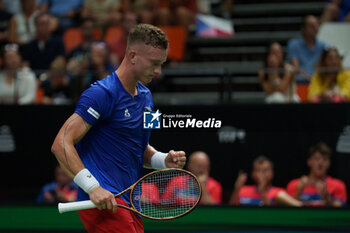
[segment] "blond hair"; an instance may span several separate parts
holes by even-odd
[[[149,24],[139,24],[130,30],[128,37],[127,44],[127,51],[129,48],[129,46],[133,45],[133,44],[141,42],[147,45],[150,45],[156,48],[164,49],[164,50],[168,48],[168,39],[165,33],[160,29],[159,28]]]

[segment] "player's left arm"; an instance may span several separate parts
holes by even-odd
[[[149,168],[159,169],[166,168],[183,168],[186,162],[186,155],[184,151],[177,151],[171,150],[167,153],[163,153],[156,150],[155,148],[148,144],[144,153],[144,167]]]

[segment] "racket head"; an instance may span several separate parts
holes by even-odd
[[[196,176],[190,172],[182,169],[172,168],[164,169],[151,172],[143,177],[135,183],[130,193],[130,203],[137,213],[146,218],[154,220],[168,220],[178,218],[187,214],[193,210],[197,206],[201,199],[202,191],[200,183]]]

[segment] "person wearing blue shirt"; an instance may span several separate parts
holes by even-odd
[[[315,70],[319,58],[323,51],[328,46],[323,42],[317,39],[317,35],[319,28],[319,21],[315,16],[309,15],[304,18],[303,24],[301,28],[302,37],[294,38],[288,41],[287,48],[287,54],[288,60],[295,68],[298,72],[298,75],[296,77],[297,82],[306,82],[310,80]]]
[[[69,117],[60,130],[51,148],[61,166],[80,188],[78,192],[78,200],[84,200],[89,199],[95,203],[98,209],[80,210],[79,215],[88,232],[143,232],[143,226],[141,218],[133,212],[120,208],[116,212],[117,204],[130,204],[129,196],[125,195],[115,199],[114,195],[126,189],[142,177],[143,166],[156,169],[163,168],[181,168],[185,165],[186,159],[185,152],[171,150],[167,153],[156,151],[149,143],[150,129],[143,129],[143,113],[154,109],[151,92],[143,85],[151,82],[152,78],[161,74],[161,65],[166,61],[168,49],[168,40],[164,32],[158,28],[147,24],[139,24],[130,31],[124,60],[116,71],[102,80],[96,82],[81,95],[74,113]]]

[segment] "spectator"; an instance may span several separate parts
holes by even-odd
[[[331,164],[330,159],[332,152],[330,148],[323,142],[320,142],[310,148],[309,159],[308,157],[307,163],[310,169],[310,172],[308,176],[303,176],[300,178],[292,180],[287,186],[287,192],[298,200],[302,201],[304,205],[311,206],[327,206],[340,207],[345,205],[347,200],[347,195],[345,185],[341,180],[333,178],[327,175],[327,172]]]
[[[235,183],[234,190],[231,196],[230,200],[230,204],[235,205],[244,205],[265,206],[281,204],[295,206],[301,206],[301,203],[290,196],[281,188],[272,186],[272,180],[274,175],[273,170],[273,163],[269,159],[264,156],[259,156],[254,160],[253,165],[252,178],[256,185],[245,185],[247,178],[247,173],[240,172],[237,179]]]
[[[61,57],[61,58],[55,60],[52,64],[46,80],[44,80],[41,86],[44,92],[44,95],[42,101],[43,104],[53,104],[57,105],[64,104],[72,104],[74,97],[74,89],[72,84],[70,81],[66,71],[66,64],[65,60]]]
[[[1,1],[4,5],[5,8],[7,12],[11,13],[13,15],[20,13],[22,11],[21,4],[20,0],[1,0]]]
[[[317,72],[313,76],[310,83],[309,88],[308,97],[310,101],[315,102],[340,102],[349,101],[350,97],[350,71],[342,68],[341,58],[336,48],[330,48],[323,51],[317,68]]]
[[[84,82],[85,88],[89,87],[90,85],[91,84],[98,80],[102,79],[111,73],[117,68],[113,66],[109,60],[109,52],[107,46],[104,42],[94,42],[91,47],[90,52],[91,55],[90,58],[88,66],[88,70],[86,74],[85,75]]]
[[[329,2],[326,6],[321,17],[321,23],[329,22],[333,21],[346,22],[350,22],[350,0],[331,0],[327,1]]]
[[[37,198],[37,203],[42,204],[46,203],[47,204],[52,204],[60,202],[68,202],[75,201],[77,198],[77,187],[72,181],[65,173],[61,167],[57,166],[55,169],[55,181],[45,185],[41,190],[39,195]]]
[[[322,52],[327,46],[324,42],[318,40],[316,36],[317,36],[319,25],[318,19],[314,16],[310,15],[304,18],[301,30],[302,37],[294,38],[288,41],[287,50],[288,60],[300,74],[296,76],[298,82],[302,82],[309,81],[314,72],[315,67]]]
[[[188,29],[195,25],[195,16],[197,12],[197,0],[190,0],[186,1],[182,0],[172,1],[166,1],[162,0],[160,2],[156,17],[156,24],[162,26],[177,25],[182,26]]]
[[[127,44],[127,36],[132,28],[137,25],[138,22],[136,13],[130,12],[125,12],[123,15],[122,23],[123,35],[115,40],[110,46],[110,50],[111,54],[112,55],[115,62],[114,63],[119,65],[122,61],[125,55],[126,48]]]
[[[57,0],[40,0],[39,7],[41,13],[48,13],[58,19],[60,32],[61,34],[68,28],[77,26],[77,21],[79,17],[80,13],[80,10],[83,4],[83,0],[71,0],[67,1]]]
[[[96,22],[97,27],[98,27],[103,31],[105,31],[107,27],[112,26],[120,26],[120,23],[122,15],[119,11],[120,5],[120,0],[86,0],[83,6],[81,14],[82,18],[93,18]]]
[[[0,104],[31,104],[35,103],[36,91],[36,79],[34,73],[29,70],[29,68],[21,68],[21,59],[20,55],[18,51],[18,45],[14,44],[8,44],[4,46],[3,61],[3,69],[0,73]]]
[[[96,42],[94,38],[95,23],[93,19],[91,18],[85,18],[81,23],[81,27],[80,25],[83,40],[82,40],[81,44],[74,48],[67,55],[67,59],[76,59],[80,60],[84,58],[85,57],[89,59],[90,57],[90,52],[91,46],[93,42]]]
[[[5,6],[2,1],[3,0],[0,0],[0,47],[1,47],[7,43],[8,43],[9,35],[8,37],[9,32],[10,20],[12,16],[12,14],[6,11]]]
[[[282,47],[278,42],[274,42],[268,47],[268,51],[265,60],[265,68],[258,72],[258,76],[262,87],[266,95],[265,101],[268,103],[283,103],[292,102],[296,103],[301,101],[296,93],[296,88],[293,69],[291,65],[284,63]]]
[[[21,52],[23,59],[26,63],[26,65],[31,67],[35,71],[38,76],[46,70],[49,69],[50,65],[54,60],[60,56],[64,56],[64,48],[62,40],[51,36],[51,32],[49,27],[50,21],[50,16],[44,12],[44,14],[40,14],[35,18],[36,34],[36,39],[28,43],[24,44],[21,48]]]
[[[156,13],[157,13],[159,5],[159,0],[133,0],[135,1],[129,0],[124,0],[122,6],[124,12],[126,12],[130,11],[135,12],[137,16],[140,20],[140,23],[153,24],[155,24]]]
[[[198,178],[201,184],[202,188],[202,196],[200,204],[212,205],[215,204],[222,204],[222,187],[220,183],[209,176],[210,170],[210,160],[208,155],[204,152],[200,151],[196,151],[189,156],[187,167],[189,171],[195,174]]]
[[[35,38],[35,31],[36,33],[35,24],[35,19],[39,13],[36,9],[36,1],[34,0],[21,0],[21,3],[23,11],[13,16],[11,19],[10,27],[9,32],[9,38],[11,42],[11,43],[15,43],[22,44],[27,43],[31,41]]]

